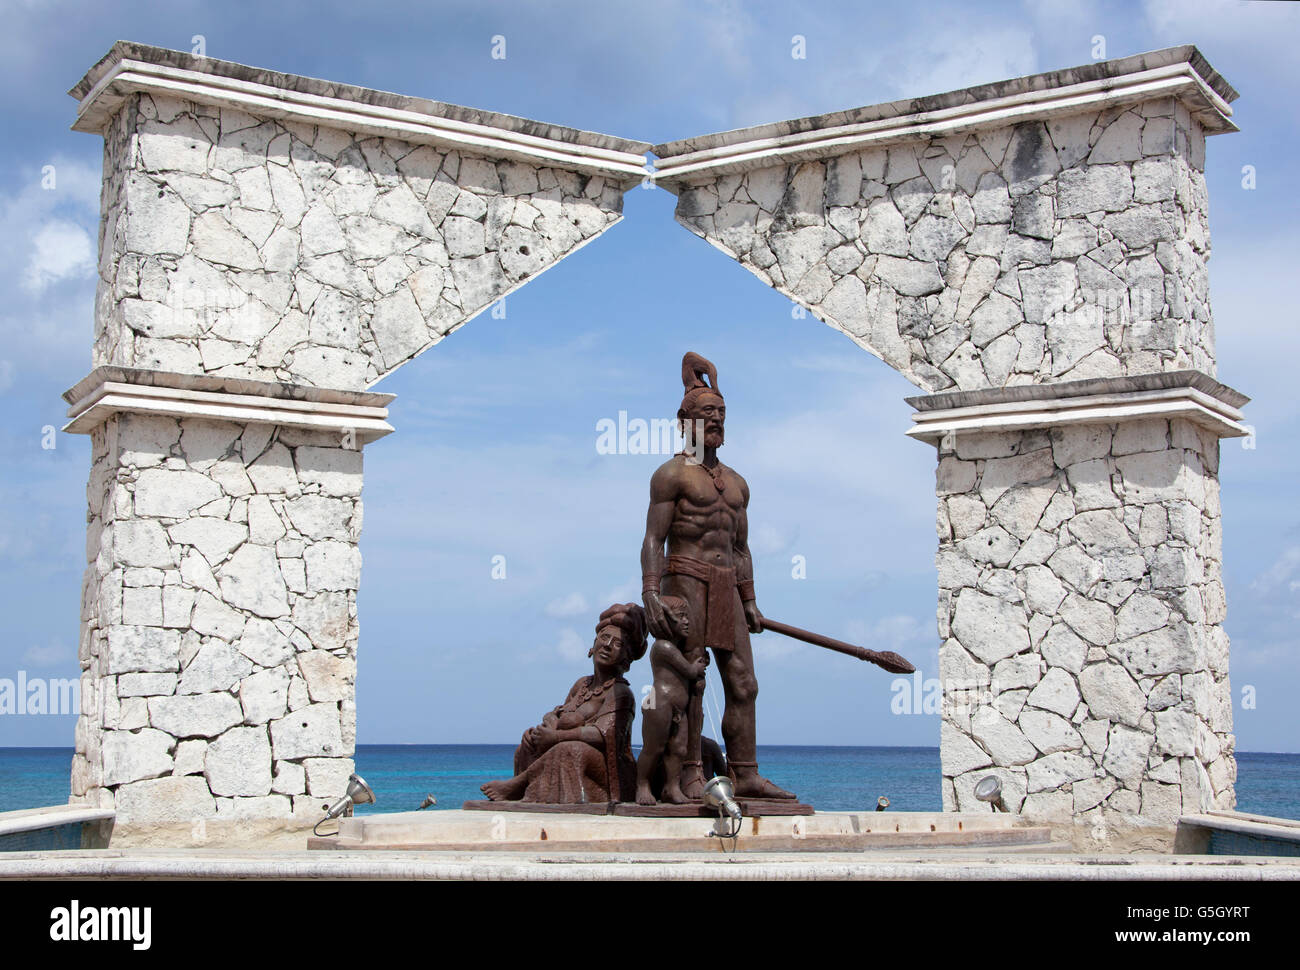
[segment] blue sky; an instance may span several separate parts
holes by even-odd
[[[1294,5],[1195,2],[922,4],[608,3],[140,3],[112,12],[101,4],[4,2],[0,71],[7,92],[0,149],[0,446],[0,610],[9,621],[0,648],[0,677],[75,677],[89,440],[60,434],[53,449],[41,448],[42,426],[63,424],[61,393],[89,371],[101,139],[69,131],[75,103],[63,93],[119,38],[188,50],[201,34],[209,56],[514,114],[654,142],[946,90],[1089,62],[1100,35],[1108,58],[1192,42],[1243,95],[1234,107],[1242,133],[1211,138],[1206,156],[1214,252],[1210,267],[1221,379],[1250,395],[1257,448],[1223,443],[1224,552],[1238,749],[1300,752],[1294,697],[1300,690],[1300,507],[1300,416],[1291,369],[1300,356],[1294,284],[1300,210],[1300,69],[1294,56],[1300,13]],[[394,434],[367,448],[358,699],[359,743],[512,742],[582,674],[597,612],[611,601],[636,598],[648,478],[663,456],[597,454],[596,425],[602,418],[670,416],[677,407],[680,354],[692,348],[717,362],[730,420],[723,458],[749,479],[758,604],[768,615],[850,640],[898,650],[936,677],[933,449],[905,438],[910,383],[815,319],[792,319],[790,303],[672,221],[674,197],[662,190],[631,190],[621,225],[507,299],[505,319],[478,318],[376,386],[394,393]],[[891,715],[890,674],[767,634],[757,639],[760,743],[937,745],[937,717]],[[73,717],[0,717],[0,745],[72,745]],[[55,165],[57,189],[40,188],[44,165]],[[791,58],[792,36],[806,37],[806,60]],[[491,58],[493,35],[506,37],[506,59]],[[792,556],[805,557],[807,579],[792,578]],[[506,580],[490,578],[496,555],[505,556]],[[637,691],[649,678],[642,664],[629,675]],[[1245,165],[1255,166],[1256,189],[1242,188]],[[1244,686],[1254,687],[1255,708],[1241,707]]]

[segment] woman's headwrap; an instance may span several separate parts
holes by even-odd
[[[679,417],[688,416],[698,400],[706,394],[711,394],[723,399],[717,385],[717,369],[713,363],[694,352],[686,352],[682,362],[682,379],[685,392],[679,411]],[[708,383],[702,378],[708,376]]]
[[[600,614],[596,629],[598,635],[604,627],[611,625],[617,626],[623,633],[623,643],[629,659],[629,664],[641,659],[647,650],[647,623],[643,607],[637,604],[612,604]]]

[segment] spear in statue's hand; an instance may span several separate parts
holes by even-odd
[[[893,651],[873,651],[767,618],[763,616],[761,621],[764,631],[769,630],[815,645],[846,654],[875,664],[892,673],[905,674],[914,672],[915,668],[909,661]]]

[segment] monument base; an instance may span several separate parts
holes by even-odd
[[[499,803],[486,803],[493,808],[363,815],[340,819],[338,834],[309,838],[307,848],[321,850],[482,852],[501,851],[560,853],[746,851],[771,852],[834,852],[927,847],[997,847],[1048,846],[1052,830],[1010,814],[921,812],[832,812],[795,816],[746,816],[737,838],[719,838],[719,821],[705,817],[641,817],[573,812],[493,811]]]
[[[717,818],[717,810],[698,802],[683,804],[660,803],[650,806],[644,806],[631,802],[584,804],[555,804],[508,801],[477,800],[463,802],[463,809],[469,811],[513,812],[556,814],[610,815],[651,818]],[[814,814],[813,806],[788,799],[741,799],[736,800],[745,818],[772,816],[810,816]]]

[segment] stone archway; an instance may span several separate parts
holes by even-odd
[[[1231,805],[1234,770],[1220,558],[1218,437],[1239,434],[1242,396],[1216,382],[1208,293],[1204,136],[1233,129],[1228,104],[1237,94],[1187,46],[935,96],[657,146],[657,181],[679,194],[677,220],[921,386],[911,435],[937,445],[944,807],[969,809],[974,779],[993,771],[1026,814],[1172,822],[1181,811]],[[79,130],[104,134],[106,153],[93,373],[68,393],[72,429],[93,436],[87,569],[82,598],[83,715],[78,724],[72,798],[116,807],[121,821],[188,826],[196,819],[311,819],[352,770],[363,445],[391,431],[375,381],[619,221],[623,193],[643,178],[644,143],[120,43],[77,86]]]

